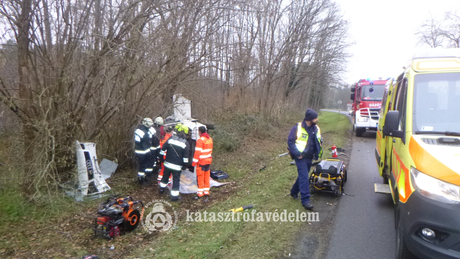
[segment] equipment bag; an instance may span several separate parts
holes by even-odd
[[[226,179],[228,178],[228,174],[222,171],[223,170],[218,170],[216,171],[211,171],[211,178],[215,180]]]

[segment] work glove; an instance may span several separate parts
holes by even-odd
[[[305,158],[307,156],[307,152],[305,151],[304,150],[301,154],[302,158]]]

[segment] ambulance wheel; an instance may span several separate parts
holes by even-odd
[[[137,228],[138,224],[139,224],[141,219],[140,213],[138,210],[134,210],[129,213],[128,217],[125,222],[124,226],[125,226],[124,230],[127,231],[131,231]]]
[[[346,182],[347,180],[347,170],[345,167],[343,170],[343,182]]]
[[[336,188],[334,192],[336,194],[334,195],[338,197],[341,196],[341,192],[340,189],[342,188],[339,187],[337,188]]]
[[[398,218],[396,230],[396,259],[406,259],[417,258],[408,250],[405,239],[404,238],[404,232],[402,222],[400,215],[396,216]]]

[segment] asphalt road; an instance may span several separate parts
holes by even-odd
[[[341,197],[330,239],[330,243],[326,255],[325,259],[351,258],[358,259],[369,259],[367,258],[380,259],[395,258],[395,241],[394,216],[393,205],[390,194],[379,194],[374,192],[374,183],[382,183],[382,179],[378,174],[374,151],[375,147],[375,133],[366,133],[361,137],[353,136],[352,149],[348,167],[348,180],[345,184],[344,189],[346,195]]]
[[[339,197],[325,193],[316,193],[312,195],[312,203],[315,207],[314,211],[320,212],[321,222],[302,227],[294,245],[294,249],[288,258],[331,259],[378,259],[395,258],[395,243],[394,214],[393,203],[389,194],[378,194],[374,192],[374,183],[383,183],[378,173],[374,152],[375,148],[375,133],[366,133],[361,137],[352,136],[351,141],[345,147],[347,155],[338,157],[346,163],[348,171],[348,180],[343,187],[346,195]],[[337,110],[327,110],[331,112],[338,112]],[[345,111],[339,112],[348,116]]]

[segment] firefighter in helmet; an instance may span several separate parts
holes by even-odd
[[[180,177],[182,170],[185,170],[189,164],[189,160],[190,146],[186,139],[186,134],[188,134],[188,127],[181,124],[177,124],[174,130],[175,134],[166,141],[163,145],[160,152],[160,160],[163,160],[165,170],[164,171],[164,175],[160,183],[160,187],[159,191],[160,195],[164,193],[164,190],[168,184],[169,175],[173,175],[172,183],[173,182],[171,193],[171,201],[177,201],[180,199],[179,195],[180,181]]]
[[[154,121],[154,122],[153,126],[156,132],[158,138],[162,140],[163,134],[161,134],[161,129],[164,123],[164,119],[161,117],[156,117]]]
[[[147,175],[153,171],[152,154],[152,139],[155,134],[155,130],[152,128],[153,122],[151,118],[144,118],[141,123],[136,129],[134,133],[135,151],[136,156],[138,161],[138,180],[140,184],[144,184],[146,180]]]

